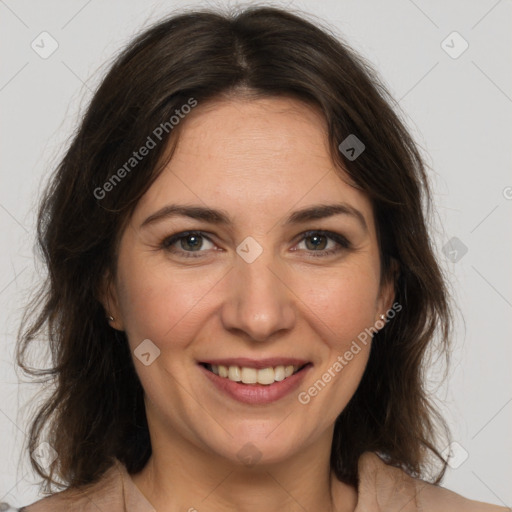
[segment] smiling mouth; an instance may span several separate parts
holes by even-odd
[[[215,365],[207,363],[199,363],[205,368],[219,377],[243,384],[250,385],[270,385],[284,380],[301,371],[311,363],[307,363],[302,365],[280,365],[257,369],[252,367],[229,365],[231,366],[219,365]]]

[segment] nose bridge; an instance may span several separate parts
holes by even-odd
[[[245,256],[243,251],[244,245],[240,244],[237,252],[242,255],[235,259],[235,267],[230,274],[229,293],[223,308],[222,320],[225,328],[243,331],[254,341],[265,341],[276,332],[283,330],[290,329],[293,325],[295,318],[293,302],[293,295],[286,285],[286,277],[281,266],[272,257],[272,251],[263,251],[254,259]],[[245,254],[249,254],[255,250],[255,246],[249,246],[249,250]]]

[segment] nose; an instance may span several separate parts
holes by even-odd
[[[228,293],[224,302],[221,315],[224,328],[252,341],[265,342],[280,332],[282,334],[293,327],[296,320],[296,309],[293,301],[294,295],[287,281],[284,267],[272,262],[266,251],[251,263],[248,263],[241,258],[236,258],[235,267],[229,274]]]

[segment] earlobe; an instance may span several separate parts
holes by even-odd
[[[110,273],[104,275],[99,292],[99,299],[105,311],[105,316],[106,320],[111,327],[117,330],[123,331],[124,328],[119,308],[119,304],[117,296],[117,291]]]
[[[381,284],[377,309],[377,316],[380,321],[385,321],[387,317],[387,313],[392,309],[396,295],[396,288],[400,270],[398,262],[394,259],[391,260],[389,270],[382,280]]]

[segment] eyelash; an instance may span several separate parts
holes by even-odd
[[[327,250],[315,251],[307,251],[311,253],[311,257],[327,257],[351,248],[351,243],[342,235],[328,231],[320,230],[311,230],[306,232],[302,233],[302,237],[298,243],[302,242],[307,238],[317,235],[324,236],[338,244],[336,248]],[[201,253],[207,251],[178,251],[171,248],[175,243],[191,235],[202,237],[213,243],[209,237],[203,231],[184,231],[166,238],[161,244],[161,248],[172,253],[180,253],[186,258],[195,258],[202,257]]]

